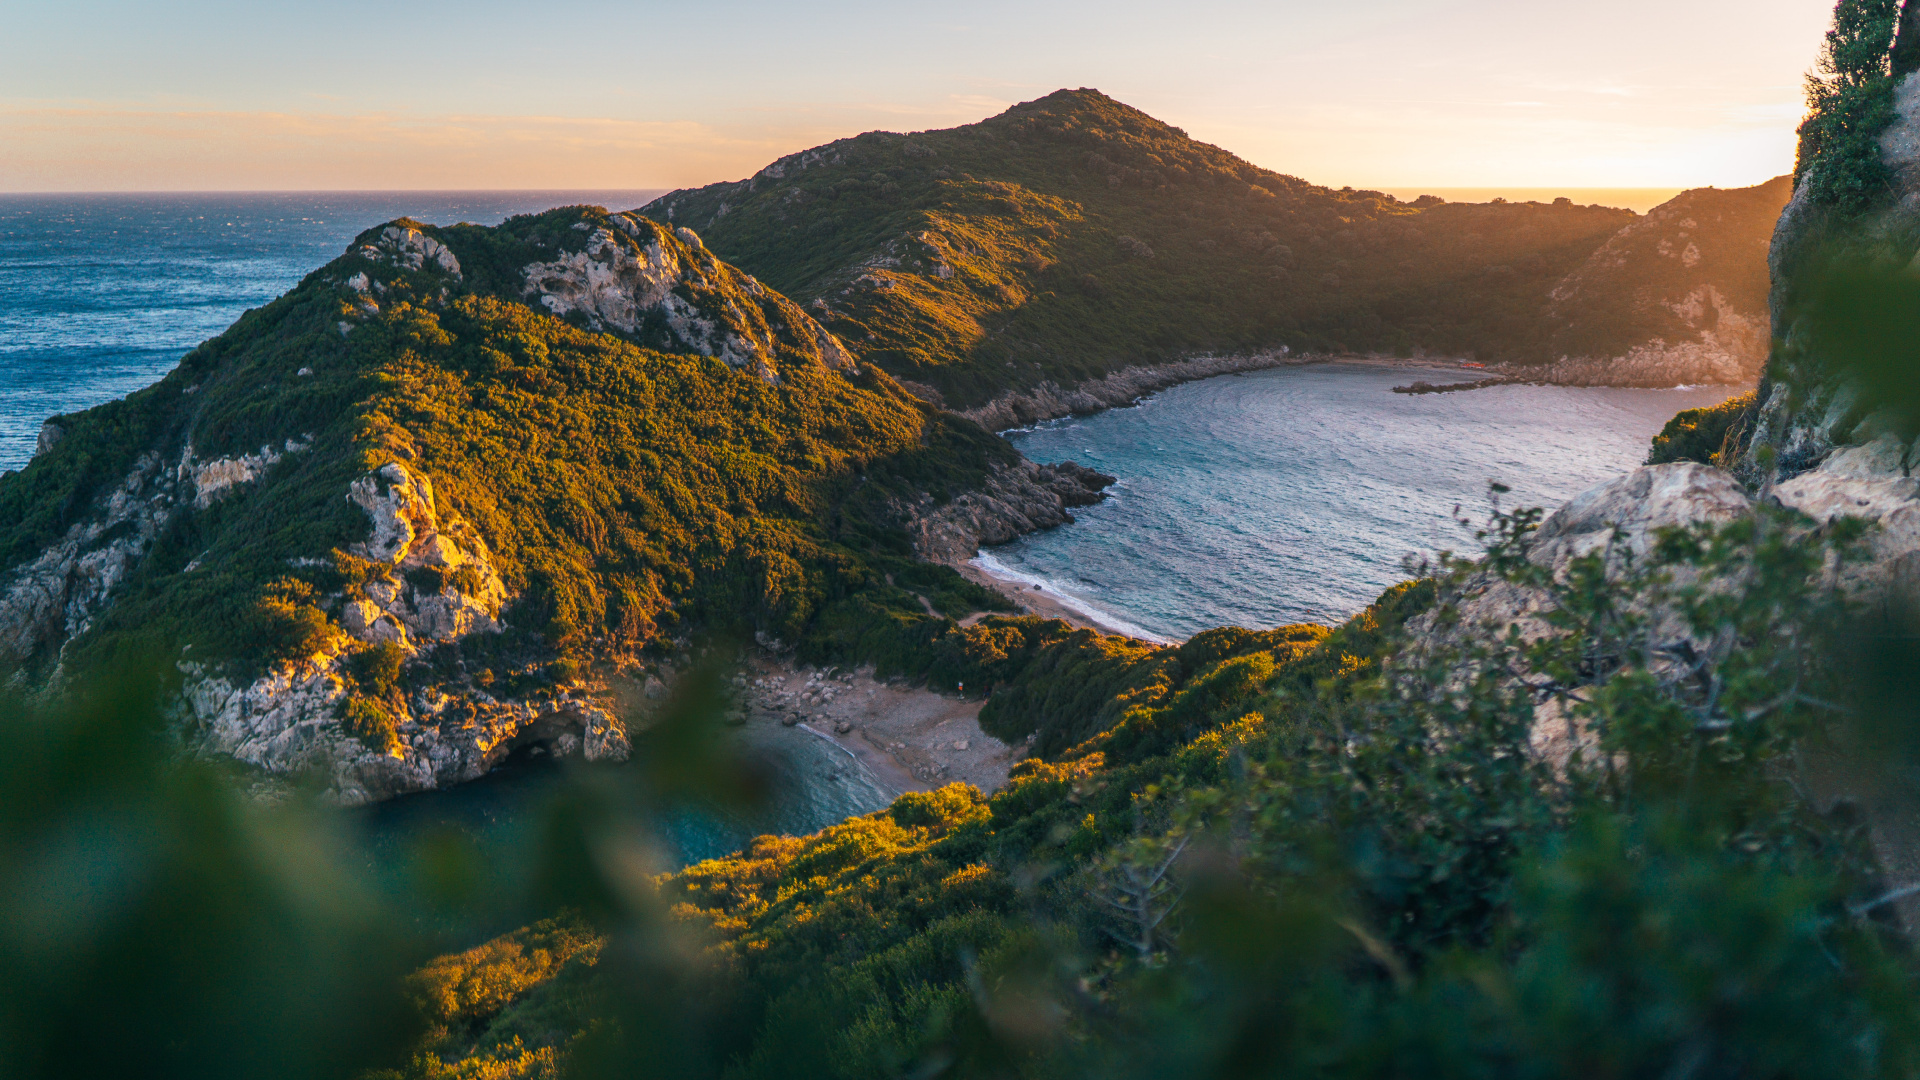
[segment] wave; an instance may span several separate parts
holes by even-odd
[[[1163,645],[1179,644],[1176,640],[1149,630],[1069,592],[1055,580],[1010,567],[985,550],[980,550],[969,563],[995,578],[1028,586],[1038,585],[1057,602],[1105,628],[1139,639]]]

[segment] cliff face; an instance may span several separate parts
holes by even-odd
[[[1782,215],[1769,247],[1771,330],[1776,342],[1753,414],[1730,438],[1728,465],[1751,484],[1765,485],[1815,469],[1839,448],[1892,437],[1907,425],[1890,418],[1883,402],[1864,390],[1851,365],[1861,358],[1837,355],[1830,338],[1821,334],[1819,303],[1823,283],[1850,268],[1897,281],[1915,274],[1914,260],[1920,256],[1920,72],[1906,75],[1894,86],[1892,120],[1875,141],[1890,182],[1884,198],[1863,213],[1849,213],[1817,197],[1810,183],[1802,182]],[[1886,356],[1885,361],[1911,379],[1911,358]],[[1904,474],[1913,459],[1912,448],[1887,460]]]
[[[1771,345],[1767,312],[1768,280],[1765,254],[1776,222],[1791,193],[1791,178],[1783,177],[1742,190],[1694,189],[1683,193],[1618,231],[1553,288],[1545,318],[1553,328],[1547,352],[1556,359],[1546,368],[1551,381],[1576,384],[1664,386],[1692,383],[1739,385],[1757,381]]]
[[[905,526],[993,476],[1031,473],[1008,447],[968,423],[933,411],[869,368],[796,304],[713,256],[690,230],[592,208],[569,208],[485,228],[399,221],[365,232],[347,253],[186,358],[162,383],[108,406],[49,422],[29,468],[0,480],[0,672],[9,694],[160,673],[186,743],[278,775],[320,772],[339,801],[358,802],[472,779],[529,742],[593,759],[627,754],[627,719],[606,705],[605,679],[646,676],[698,626],[802,639],[822,612],[857,595],[871,612],[901,606],[903,625],[928,617],[917,597],[876,584],[913,546]],[[1058,493],[1035,490],[1032,517],[1031,527],[1063,520]]]

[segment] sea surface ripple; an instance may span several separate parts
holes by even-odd
[[[1179,640],[1221,624],[1263,628],[1302,622],[1335,623],[1359,612],[1389,586],[1408,577],[1403,559],[1474,549],[1473,525],[1485,523],[1492,481],[1511,487],[1503,505],[1552,507],[1586,488],[1642,463],[1652,436],[1679,410],[1717,403],[1737,391],[1724,387],[1641,390],[1513,385],[1444,394],[1394,394],[1390,388],[1417,380],[1458,381],[1459,371],[1326,363],[1218,377],[1169,389],[1134,406],[1007,433],[1014,446],[1039,463],[1072,460],[1118,477],[1108,501],[1075,512],[1076,523],[987,550],[981,560],[1160,638]]]
[[[31,457],[42,421],[116,399],[157,381],[193,347],[223,331],[248,309],[265,304],[335,257],[364,229],[405,215],[436,224],[494,224],[511,215],[582,203],[623,209],[642,205],[659,191],[597,191],[0,195],[0,470],[18,469]]]

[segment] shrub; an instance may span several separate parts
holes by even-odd
[[[1748,423],[1757,404],[1758,390],[1727,399],[1719,405],[1681,411],[1672,418],[1654,438],[1646,464],[1652,465],[1680,461],[1692,461],[1704,464],[1719,464],[1718,457],[1731,432],[1735,434]]]

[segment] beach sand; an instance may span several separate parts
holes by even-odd
[[[989,793],[1003,787],[1013,763],[1025,755],[1025,745],[1011,747],[982,732],[977,721],[984,699],[874,680],[871,666],[851,671],[805,668],[777,655],[760,652],[745,663],[744,701],[756,720],[787,722],[834,742],[897,792],[927,791],[961,780]]]

